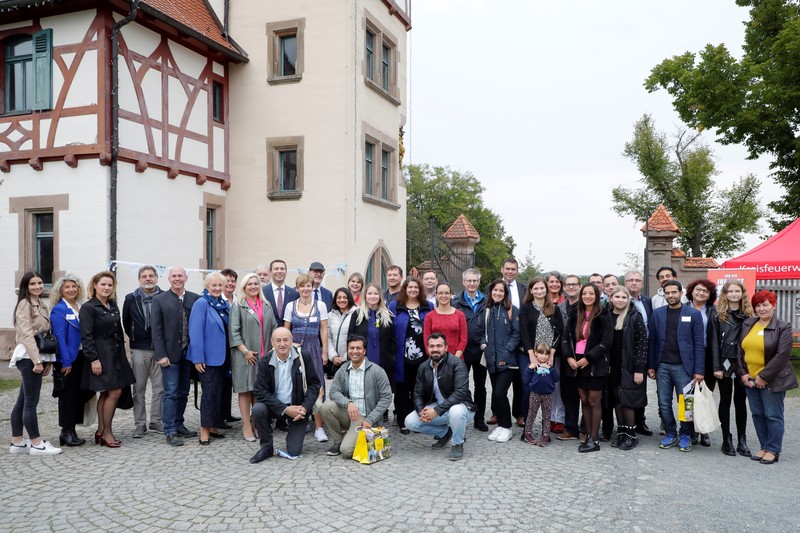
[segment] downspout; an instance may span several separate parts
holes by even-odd
[[[117,197],[118,173],[119,129],[119,104],[118,91],[119,87],[118,64],[119,46],[118,35],[121,28],[134,20],[137,14],[139,6],[139,0],[129,0],[130,8],[129,14],[114,25],[111,32],[111,94],[112,98],[111,109],[111,153],[109,199],[110,216],[109,239],[109,251],[110,267],[111,271],[116,271],[117,249],[117,217],[118,201]]]
[[[228,39],[228,27],[229,9],[230,7],[229,0],[224,1],[223,27],[222,36]]]

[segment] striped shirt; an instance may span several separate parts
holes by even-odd
[[[366,365],[364,360],[359,368],[357,368],[350,363],[350,367],[348,375],[349,398],[357,408],[362,417],[366,417],[368,413],[366,412],[365,389],[365,373]]]

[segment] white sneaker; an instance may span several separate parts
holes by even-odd
[[[318,442],[328,442],[328,437],[326,433],[322,427],[316,429],[315,433],[315,437]]]
[[[505,428],[500,428],[501,432],[498,435],[496,439],[497,442],[506,442],[512,439],[513,435],[513,433],[511,429]]]
[[[10,454],[28,454],[30,450],[31,445],[29,439],[23,439],[22,444],[14,444],[13,441],[10,445]]]
[[[39,446],[31,444],[30,449],[30,455],[53,455],[62,453],[62,449],[52,446],[47,440],[42,440]]]
[[[487,436],[488,440],[492,441],[496,441],[500,432],[503,428],[499,426],[498,426]]]

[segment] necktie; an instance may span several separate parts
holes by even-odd
[[[315,289],[314,292],[314,300],[317,301],[320,299],[319,296],[319,289]]]
[[[278,288],[277,307],[278,314],[282,314],[283,310],[283,296],[282,292],[283,290],[282,286]],[[281,320],[284,317],[280,316]]]
[[[181,315],[181,350],[184,351],[188,348],[188,319],[184,305],[184,298],[179,298],[180,303]]]

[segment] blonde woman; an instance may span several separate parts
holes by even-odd
[[[238,403],[242,420],[243,438],[251,443],[256,441],[249,415],[254,402],[253,390],[257,373],[257,361],[271,350],[271,334],[277,326],[272,307],[263,295],[260,279],[256,273],[249,273],[242,277],[235,291],[233,303],[231,307],[229,324],[231,351],[231,363],[233,391],[238,394]]]

